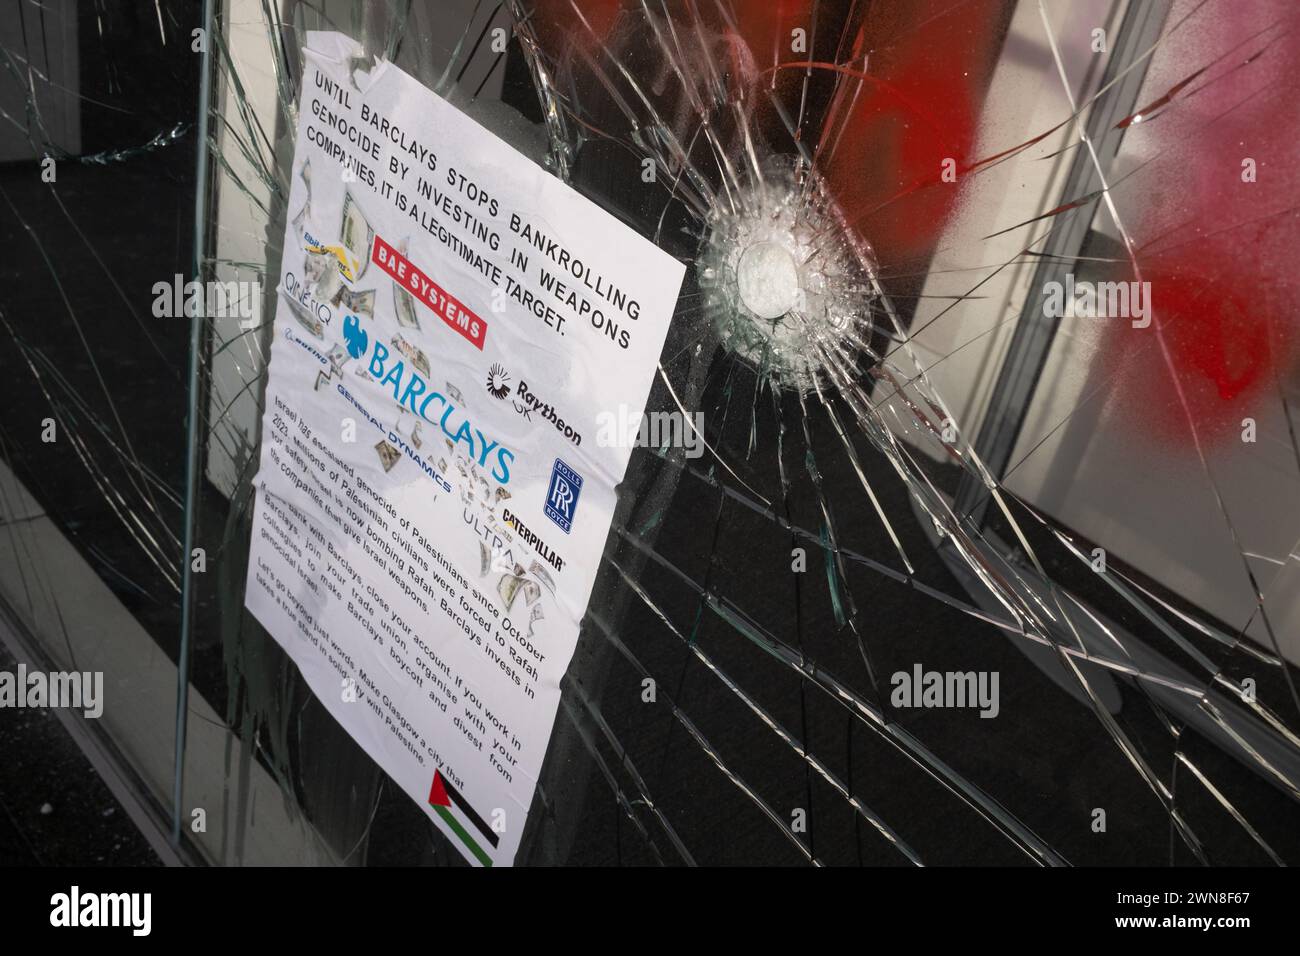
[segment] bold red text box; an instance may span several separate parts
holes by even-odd
[[[436,283],[389,244],[376,234],[372,249],[372,261],[387,273],[405,289],[437,315],[445,324],[468,340],[479,350],[483,349],[487,328],[486,322]]]

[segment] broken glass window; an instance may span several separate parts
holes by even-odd
[[[1295,12],[1289,2],[981,0],[744,3],[704,0],[382,2],[213,0],[157,3],[18,3],[24,23],[5,27],[1,214],[13,254],[0,302],[7,340],[2,455],[21,483],[6,495],[4,599],[57,660],[109,647],[126,668],[156,667],[169,691],[108,726],[186,845],[213,862],[459,863],[459,856],[310,695],[285,655],[243,608],[251,503],[306,30],[341,30],[364,46],[364,67],[388,59],[683,262],[688,270],[635,451],[565,691],[519,862],[907,864],[1287,863],[1298,859],[1300,452],[1291,418],[1297,375],[1289,252],[1295,245]],[[35,546],[24,509],[65,539],[145,639],[119,648],[78,616],[62,552]],[[209,285],[259,292],[213,308]]]

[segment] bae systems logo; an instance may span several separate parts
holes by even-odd
[[[566,534],[570,533],[583,482],[583,478],[558,457],[554,464],[543,512],[562,529]]]

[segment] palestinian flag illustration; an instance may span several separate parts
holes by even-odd
[[[485,867],[493,866],[491,858],[476,841],[458,817],[457,813],[471,824],[494,849],[499,844],[499,836],[489,826],[482,817],[439,771],[435,771],[429,798],[429,803],[449,827]]]

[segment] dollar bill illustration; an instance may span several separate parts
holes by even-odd
[[[398,435],[407,436],[409,435],[408,429],[413,429],[414,425],[418,420],[412,412],[402,406],[398,406],[398,416],[394,425],[394,430]]]
[[[345,364],[350,360],[350,356],[342,344],[336,342],[327,353],[327,357],[330,363],[333,375],[341,375]]]
[[[345,193],[340,230],[341,243],[352,258],[349,270],[353,273],[350,277],[353,282],[358,281],[364,274],[368,266],[371,246],[374,238],[374,231],[350,191]]]
[[[294,299],[286,298],[292,315],[304,328],[317,338],[323,339],[323,325],[317,315],[304,307]]]
[[[530,563],[529,572],[537,578],[553,595],[555,592],[555,585],[553,580],[547,570],[537,561],[534,560]]]
[[[292,221],[295,233],[300,242],[304,239],[307,231],[307,222],[309,214],[310,200],[307,200]]]
[[[497,589],[505,605],[506,610],[510,611],[516,596],[524,583],[525,579],[513,574],[505,574],[499,579]]]
[[[420,326],[416,308],[416,302],[412,294],[405,289],[397,280],[393,280],[394,299],[395,313],[399,322],[402,326],[419,330]],[[397,245],[397,251],[405,258],[408,250],[408,240],[404,239]]]
[[[343,281],[338,271],[336,258],[328,252],[307,251],[304,261],[304,275],[308,283],[313,286],[313,294],[316,299],[323,302],[334,302],[343,288]]]
[[[364,315],[369,318],[374,318],[374,304],[376,291],[372,289],[361,291],[354,291],[342,285],[337,294],[333,304],[346,311],[359,315]]]
[[[333,267],[334,259],[329,254],[309,250],[305,253],[303,271],[307,283],[314,286],[319,284],[320,280],[324,277],[327,271]]]
[[[400,459],[401,455],[397,448],[390,444],[386,440],[382,440],[374,446],[385,472],[389,472],[396,463]]]
[[[401,335],[396,335],[390,340],[390,344],[397,350],[419,371],[427,377],[431,376],[431,368],[425,353],[417,347],[408,342]]]
[[[302,207],[292,221],[297,236],[301,241],[305,236],[307,231],[306,226],[310,216],[311,200],[311,166],[309,160],[304,163],[299,172],[305,186],[307,195]]]

